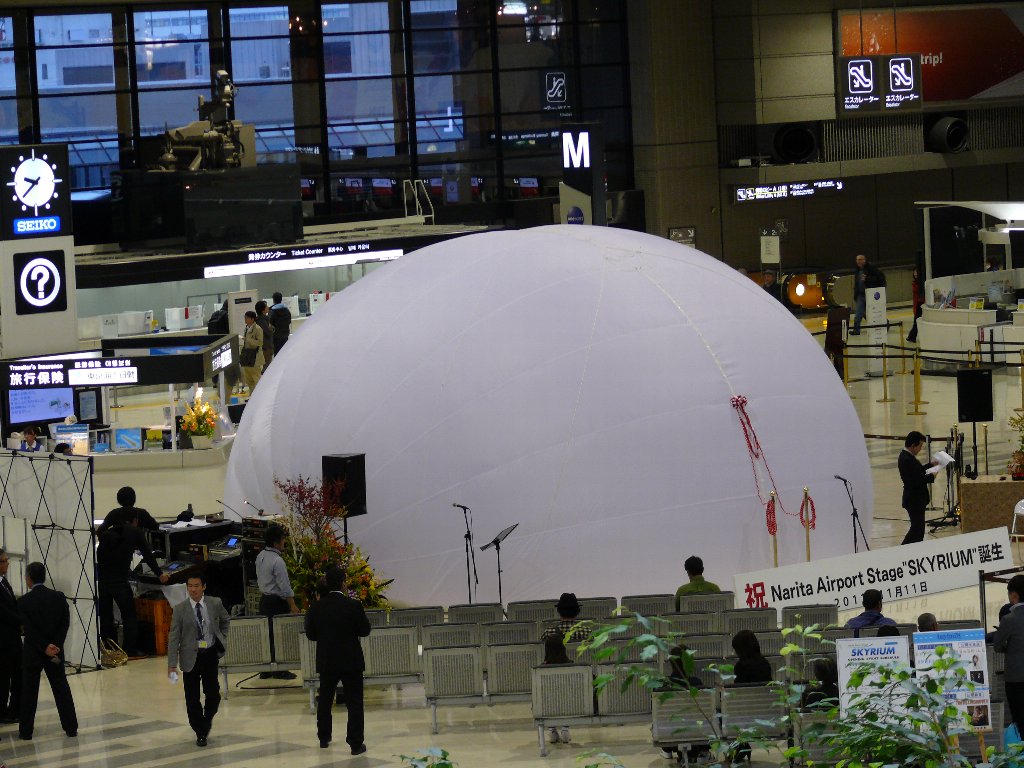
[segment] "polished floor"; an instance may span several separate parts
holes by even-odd
[[[462,768],[498,765],[568,767],[581,765],[576,758],[590,750],[603,750],[618,756],[628,768],[670,765],[650,745],[650,727],[641,725],[572,728],[572,744],[551,746],[548,758],[540,758],[528,703],[439,708],[440,733],[432,736],[422,686],[373,689],[367,693],[367,753],[353,758],[342,740],[323,751],[317,747],[314,718],[308,711],[308,695],[297,686],[265,690],[272,681],[232,679],[230,698],[223,702],[207,747],[197,748],[186,721],[181,684],[168,683],[164,659],[154,658],[112,670],[77,675],[70,680],[82,725],[77,740],[63,736],[45,683],[33,742],[18,742],[16,726],[0,726],[0,762],[11,768],[126,768],[144,766],[261,768],[351,765],[358,768],[401,764],[398,755],[435,745],[447,749]],[[913,395],[913,376],[894,375],[887,382],[892,403],[882,403],[883,381],[861,376],[865,363],[854,363],[850,391],[866,435],[892,436],[897,439],[865,438],[874,476],[874,522],[870,542],[875,548],[897,545],[907,529],[895,460],[907,430],[918,429],[942,441],[956,421],[956,378],[927,376],[922,381],[925,416],[907,416],[908,404]],[[993,473],[1002,469],[1010,452],[1011,433],[1005,422],[1013,407],[1021,405],[1021,377],[1016,367],[995,375],[996,420],[988,431],[988,460]],[[978,616],[978,590],[971,588],[886,605],[886,613],[902,621],[912,621],[923,611],[935,612],[941,620]],[[986,597],[991,612],[996,611],[1006,596],[993,588]],[[344,710],[337,710],[335,733],[344,732]],[[804,323],[814,331],[821,328],[820,319],[809,318]],[[941,487],[934,492],[937,506],[945,504]],[[945,528],[931,535],[955,535],[955,529]],[[889,342],[898,343],[898,331],[894,328]],[[979,446],[980,464],[984,467],[985,451]],[[889,366],[899,372],[899,360]]]

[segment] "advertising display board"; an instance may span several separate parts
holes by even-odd
[[[988,677],[985,630],[978,628],[974,629],[913,633],[915,665],[918,677],[928,676],[927,668],[932,666],[936,657],[935,650],[938,646],[944,646],[954,653],[968,668],[968,685],[947,685],[944,695],[945,699],[963,713],[965,724],[972,726],[976,732],[992,732],[990,695],[991,683]]]
[[[922,92],[928,103],[991,99],[1007,99],[1024,97],[1024,2],[998,4],[976,4],[947,7],[883,8],[838,11],[839,56],[851,58],[869,58],[881,55],[907,55],[908,50],[920,54]]]
[[[867,676],[859,687],[850,688],[851,673],[860,665],[868,662],[881,666],[910,666],[909,642],[907,636],[898,637],[846,638],[837,639],[836,646],[841,715],[846,716],[852,698],[856,693],[869,694],[875,689],[870,685],[878,680],[878,676]]]
[[[871,588],[880,589],[886,602],[977,585],[979,570],[990,572],[1014,566],[1006,526],[912,544],[869,551],[736,575],[733,581],[737,607],[781,607],[795,605],[833,603],[841,609],[859,608],[864,590]]]

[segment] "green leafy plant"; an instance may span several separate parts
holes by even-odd
[[[411,766],[411,768],[455,768],[458,764],[451,760],[450,755],[446,750],[440,748],[433,747],[417,751],[417,755],[412,756],[404,755],[398,755],[403,765]]]

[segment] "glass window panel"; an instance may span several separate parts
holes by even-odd
[[[210,94],[208,87],[199,89],[156,91],[148,90],[139,92],[139,107],[141,131],[142,135],[162,134],[166,127],[173,128],[183,126],[198,119],[197,107],[199,95],[209,100]]]
[[[236,84],[263,81],[285,81],[291,79],[291,66],[289,42],[287,38],[268,38],[270,39],[233,40],[231,46],[233,71],[231,76]]]
[[[396,133],[404,139],[404,126],[397,126],[392,122],[376,121],[345,125],[343,124],[329,126],[328,131],[330,149],[332,158],[339,160],[351,160],[368,157],[396,157]]]
[[[294,118],[291,83],[270,85],[249,85],[240,89],[235,102],[235,117],[239,120],[254,124],[258,127],[277,125],[293,125]]]
[[[390,22],[387,2],[374,1],[376,2],[357,2],[338,4],[326,4],[322,6],[323,27],[325,34],[348,32],[386,31],[390,28]]]
[[[572,71],[567,67],[556,67],[534,70],[505,71],[501,72],[501,86],[502,108],[504,113],[551,111],[556,118],[561,113],[571,109],[579,100],[573,89],[575,81]]]
[[[331,80],[326,83],[327,114],[329,122],[352,122],[370,118],[375,119],[393,120],[396,113],[396,100],[404,101],[404,80],[400,79],[381,78],[369,80]]]
[[[492,160],[479,161],[454,158],[450,161],[440,164],[420,164],[420,176],[425,179],[428,193],[436,205],[453,205],[487,201],[495,195],[496,168]]]
[[[138,43],[169,41],[192,41],[209,39],[208,16],[206,9],[186,9],[168,10],[170,11],[135,11],[133,18],[135,38]]]
[[[115,97],[112,93],[39,98],[39,106],[42,140],[47,141],[59,141],[83,138],[96,139],[117,136]]]
[[[582,96],[582,103],[585,108],[621,106],[628,102],[628,96],[623,67],[590,67],[582,69],[580,73]]]
[[[493,85],[490,73],[458,73],[458,74],[417,77],[415,81],[416,95],[416,107],[419,116],[435,117],[448,115],[450,110],[456,113],[467,114],[481,114],[493,112]]]
[[[17,108],[18,100],[11,98],[0,100],[0,144],[9,144],[18,143],[19,137]]]
[[[624,26],[617,24],[590,24],[579,27],[581,64],[598,64],[623,63],[625,55],[623,48],[623,42]]]
[[[229,9],[230,33],[234,40],[251,37],[256,38],[271,36],[287,36],[289,32],[290,22],[287,6],[233,8]],[[301,17],[297,23],[303,23]]]
[[[35,43],[37,47],[50,47],[95,45],[113,43],[112,26],[112,16],[108,13],[91,14],[41,15],[35,17]]]
[[[118,168],[118,142],[115,138],[101,141],[73,141],[69,143],[69,155],[72,189],[90,189],[110,186],[110,173]]]
[[[599,122],[602,126],[606,149],[613,147],[631,147],[631,137],[629,117],[629,110],[623,107],[583,110],[582,117],[582,122]]]
[[[16,90],[13,46],[12,17],[0,16],[0,98],[7,96],[15,96]]]
[[[579,0],[577,13],[580,21],[621,21],[625,19],[625,0]]]
[[[139,88],[143,89],[171,85],[201,84],[208,85],[210,79],[209,44],[205,42],[184,42],[180,43],[148,43],[136,46],[136,74]]]
[[[401,63],[402,57],[400,40],[396,37],[383,32],[379,34],[347,35],[330,35],[324,37],[324,71],[328,77],[340,75],[365,76],[389,76],[394,74],[393,65]]]
[[[112,45],[99,47],[79,48],[68,47],[36,50],[38,88],[41,93],[50,93],[92,91],[112,88],[114,84],[114,58]]]

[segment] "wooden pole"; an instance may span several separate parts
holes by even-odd
[[[804,515],[805,540],[806,558],[806,562],[811,562],[810,537],[810,520],[808,515],[809,509],[809,488],[803,487],[804,507],[807,510]]]
[[[772,534],[771,537],[772,541],[773,561],[774,567],[778,568],[778,557],[777,534]],[[773,509],[776,509],[776,494],[774,490],[769,493],[770,495]]]

